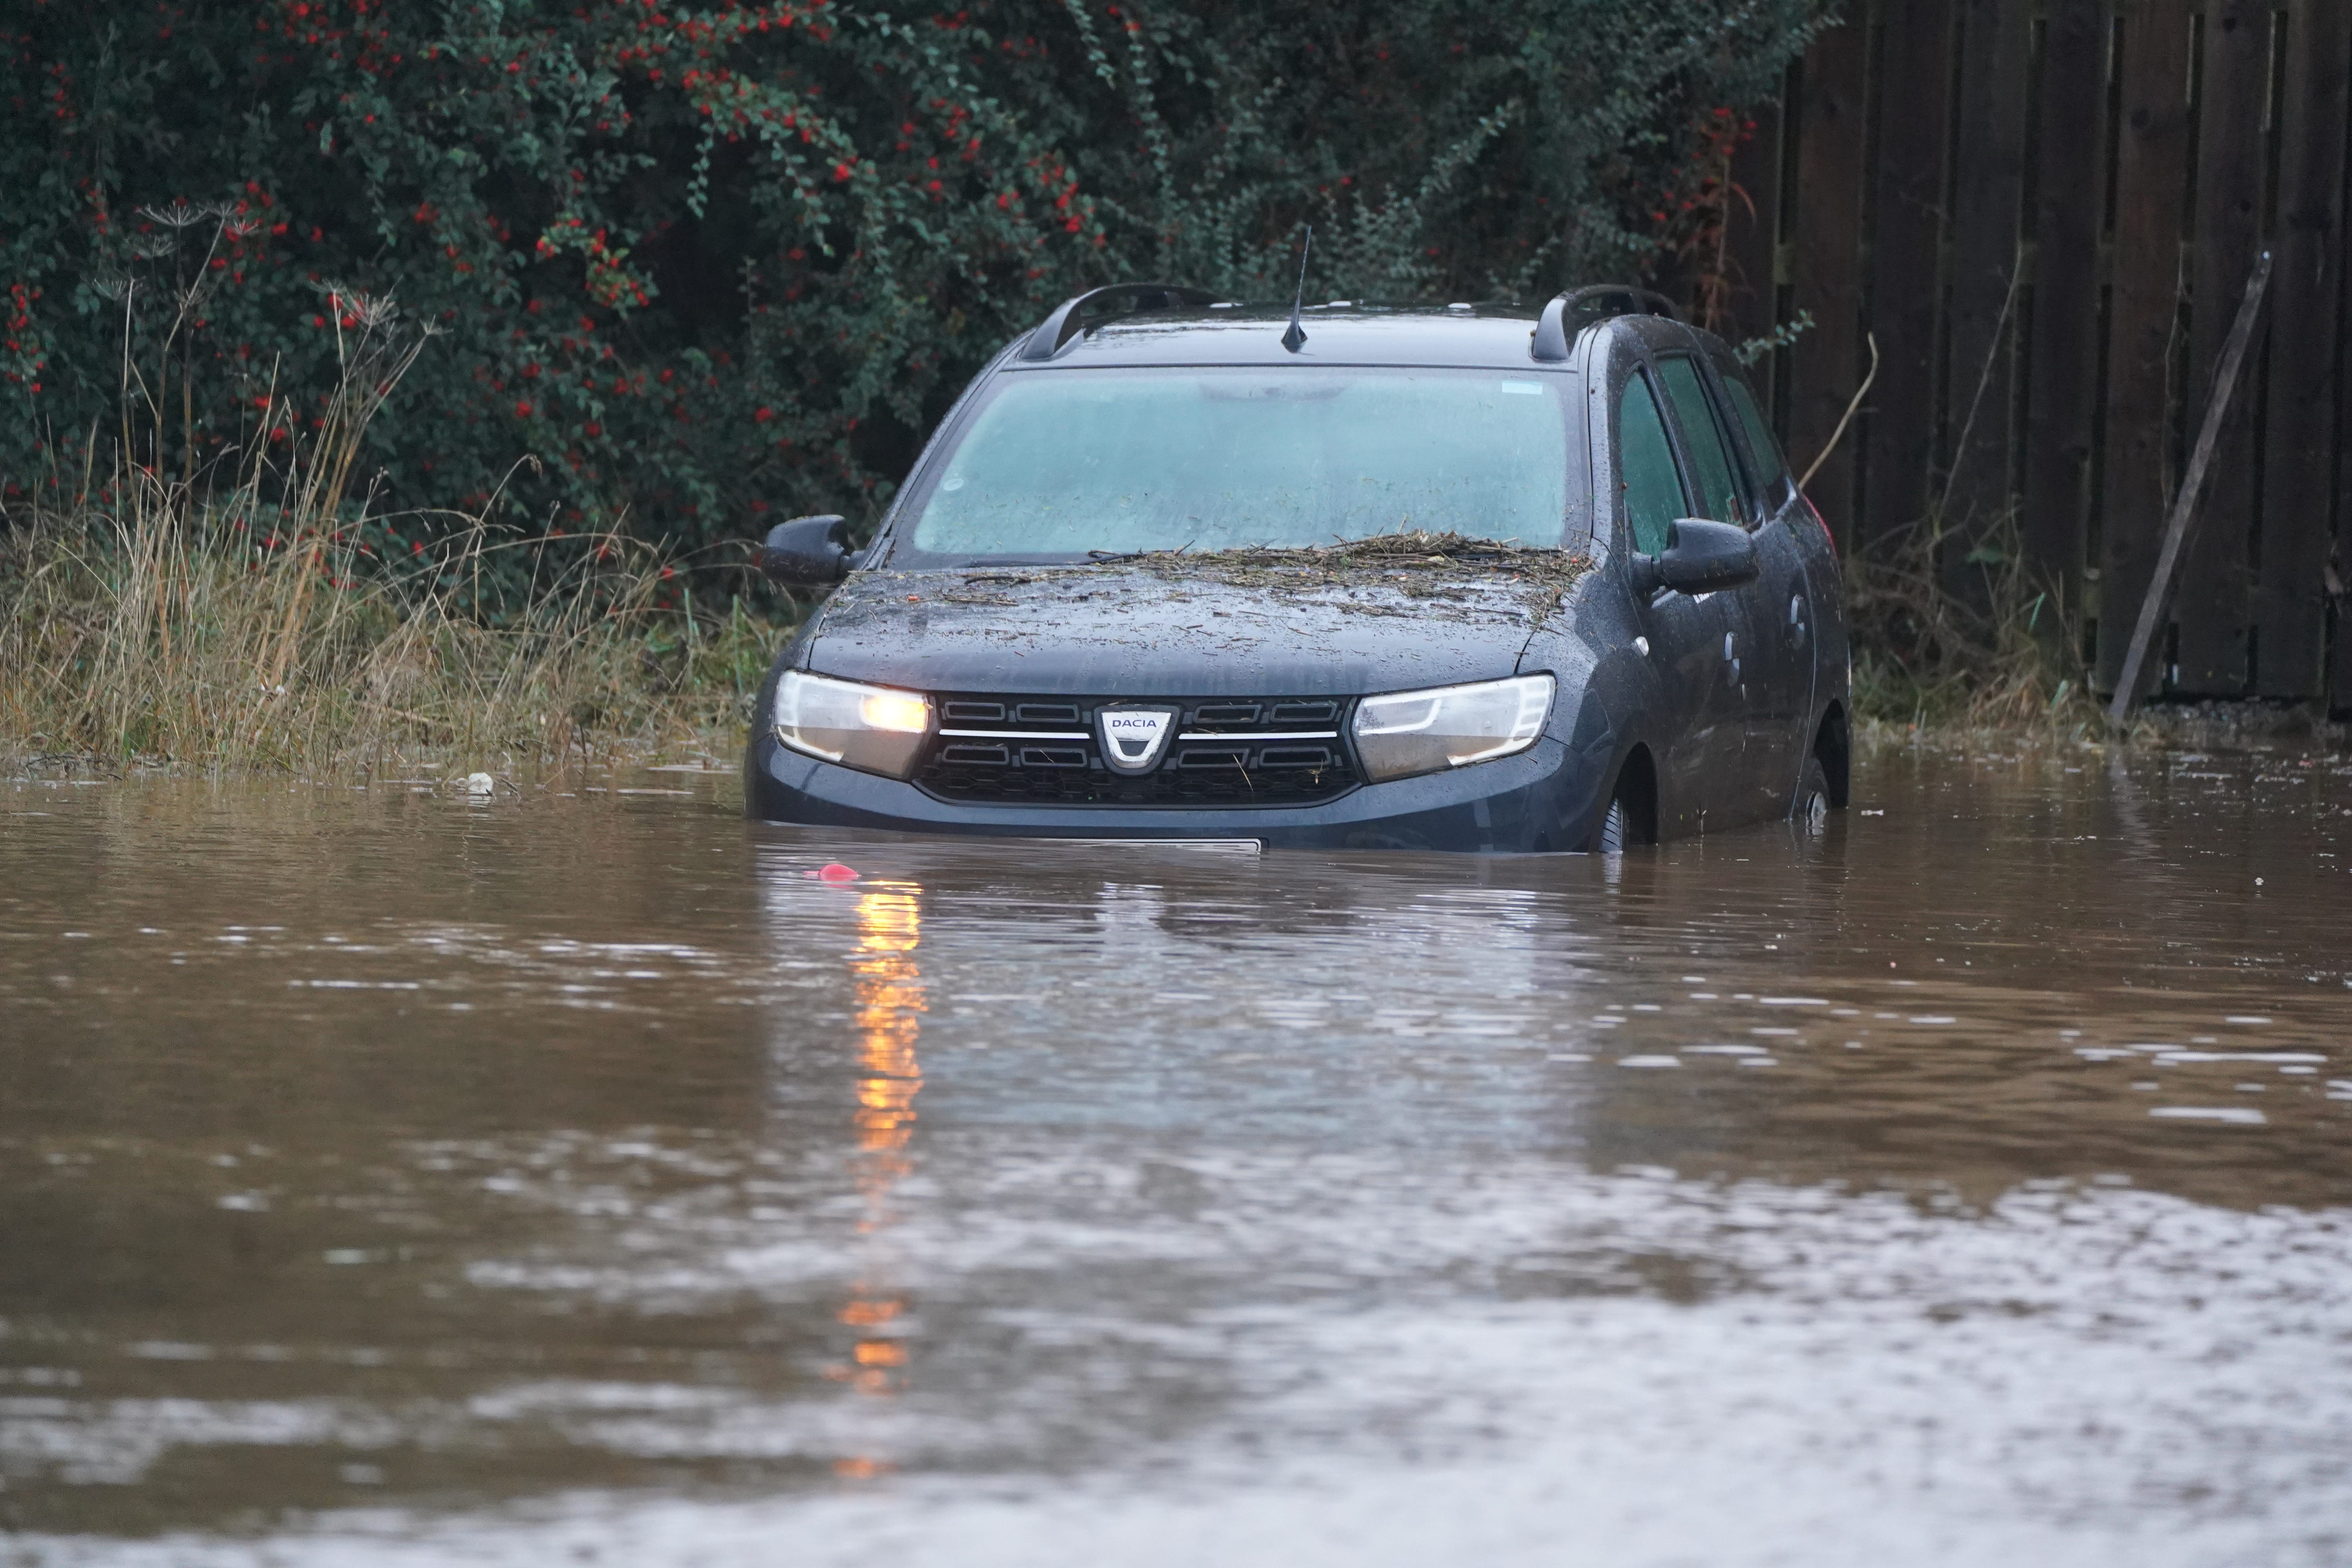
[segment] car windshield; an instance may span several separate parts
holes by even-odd
[[[1547,548],[1561,544],[1569,492],[1568,421],[1557,376],[1490,371],[1213,369],[1022,373],[1001,377],[918,501],[909,542],[922,555],[1062,556],[1160,550],[1307,546],[1404,531],[1450,531]]]

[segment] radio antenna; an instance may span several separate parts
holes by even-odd
[[[1292,315],[1281,341],[1286,350],[1296,354],[1307,340],[1301,321],[1304,279],[1308,257],[1311,253],[1312,229],[1310,224],[1306,229]]]

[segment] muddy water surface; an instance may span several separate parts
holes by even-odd
[[[2234,757],[1884,759],[1824,840],[1749,830],[1623,859],[1301,856],[897,840],[745,826],[726,780],[656,773],[568,800],[151,784],[0,784],[0,1563],[2342,1563],[2352,1551],[2352,763],[2286,753]]]

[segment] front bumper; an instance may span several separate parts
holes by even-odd
[[[1360,786],[1327,802],[1260,810],[1243,806],[1187,809],[1099,805],[1055,807],[951,803],[911,784],[802,756],[758,730],[746,754],[746,814],[755,820],[921,833],[1028,837],[1184,838],[1256,838],[1270,847],[1538,852],[1582,848],[1610,778],[1608,751],[1580,754],[1549,734],[1522,754],[1439,773]]]

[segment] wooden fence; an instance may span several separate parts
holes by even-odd
[[[1792,68],[1784,100],[1734,153],[1728,335],[1753,336],[1809,312],[1814,325],[1772,358],[1774,413],[1800,465],[1822,449],[1877,352],[1877,377],[1853,424],[1809,488],[1845,548],[1871,547],[1914,525],[1938,532],[1940,571],[1967,591],[1990,552],[2012,547],[2058,597],[2102,688],[2111,690],[2152,571],[2165,514],[2206,405],[2220,349],[2260,250],[2274,252],[2274,274],[2177,591],[2159,673],[2171,695],[2352,700],[2352,399],[2346,390],[2347,97],[2352,95],[2352,0],[1846,0],[1846,16]]]

